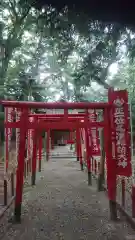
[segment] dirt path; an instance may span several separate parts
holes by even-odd
[[[108,239],[113,240],[124,240],[131,236],[135,236],[135,232],[130,227],[122,218],[120,223],[114,223],[109,220],[108,202],[104,193],[97,193],[96,188],[87,186],[87,174],[80,171],[80,167],[75,159],[60,159],[56,158],[45,164],[45,169],[40,180],[38,182],[36,186],[29,192],[24,195],[22,214],[22,223],[17,225],[8,224],[6,219],[2,221],[5,228],[1,230],[0,239],[5,240],[34,240],[38,239],[43,240],[77,240],[81,239],[102,240]]]

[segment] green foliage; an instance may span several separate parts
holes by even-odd
[[[66,8],[64,8],[58,11],[50,6],[46,6],[38,10],[33,8],[34,0],[25,1],[19,0],[12,1],[6,0],[2,0],[0,10],[3,14],[0,23],[0,42],[4,49],[4,53],[1,58],[0,77],[0,93],[1,97],[11,98],[19,100],[25,100],[32,99],[36,101],[41,101],[56,100],[55,96],[60,95],[66,101],[88,101],[96,99],[95,95],[88,96],[87,89],[90,88],[93,81],[108,88],[106,81],[111,63],[121,60],[121,46],[126,45],[128,51],[134,53],[134,37],[131,38],[132,31],[117,23],[108,23],[92,20],[84,13],[76,13]],[[102,95],[99,98],[105,101],[107,97]],[[44,76],[41,80],[41,72]],[[19,75],[23,72],[23,76]]]
[[[16,0],[12,1],[8,0],[1,0],[0,11],[0,99],[4,98],[9,99],[37,101],[100,101],[107,101],[107,93],[105,90],[111,85],[120,89],[127,88],[129,92],[129,98],[132,104],[132,118],[134,123],[135,117],[135,78],[135,65],[134,61],[135,51],[135,36],[133,30],[127,28],[117,23],[108,23],[92,20],[84,13],[77,13],[65,8],[58,11],[50,6],[46,6],[38,10],[33,8],[34,0]],[[119,65],[119,71],[109,83],[108,79],[110,66],[117,61],[119,63],[128,57],[133,62]],[[1,107],[0,119],[0,123],[3,128],[4,117],[3,110]],[[93,86],[96,81],[97,85]]]
[[[4,112],[0,112],[0,121],[4,121]]]

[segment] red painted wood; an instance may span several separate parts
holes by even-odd
[[[107,182],[108,196],[109,200],[116,201],[116,160],[115,162],[112,158],[112,141],[110,131],[111,133],[111,124],[110,126],[111,120],[111,114],[109,110],[109,113],[107,109],[106,108],[104,115],[105,126],[104,131],[105,149],[106,155],[107,173]]]
[[[50,145],[50,128],[47,132],[46,145],[46,150],[47,162],[49,159]]]
[[[25,152],[25,146],[26,142],[27,128],[28,115],[28,111],[26,110],[24,110],[21,116],[20,121],[21,122],[20,135],[19,149],[18,160],[18,165],[16,173],[16,190],[15,207],[16,207],[22,203],[22,198],[23,186],[24,172],[24,168]]]
[[[67,140],[67,144],[74,144],[74,140]]]
[[[106,108],[111,107],[111,105],[107,103],[96,103],[98,102],[90,103],[86,102],[70,103],[54,102],[52,103],[38,102],[34,102],[16,101],[10,101],[2,100],[0,103],[4,106],[20,108],[37,108],[54,109],[102,109]]]
[[[76,129],[76,146],[77,158],[79,158],[80,161],[80,140],[79,129]]]
[[[77,128],[82,128],[86,127],[86,129],[89,125],[90,124],[85,122],[83,123],[77,121],[73,122],[69,122],[61,121],[58,123],[59,122],[54,122],[50,123],[50,121],[46,122],[42,121],[39,121],[41,122],[37,124],[30,122],[28,123],[27,127],[30,129],[36,129],[34,128],[41,130],[46,129],[44,130],[51,129],[68,129],[75,130]],[[6,122],[3,124],[7,127],[14,128],[19,128],[21,127],[21,123],[19,122]],[[104,122],[94,122],[96,123],[91,123],[90,126],[93,127],[104,127]]]
[[[91,152],[91,148],[90,143],[89,132],[91,128],[91,124],[89,123],[88,116],[88,111],[86,111],[85,122],[86,123],[85,128],[85,136],[86,150],[86,160],[87,164],[88,172],[91,172],[91,155],[92,157]]]
[[[42,137],[42,133],[39,137],[39,166],[41,166],[42,154],[42,144],[43,140]]]
[[[94,165],[95,175],[97,175],[97,163],[96,158],[94,161]]]
[[[29,117],[34,117],[32,116],[40,118],[41,116],[41,118],[44,117],[48,117],[53,118],[53,117],[57,118],[64,117],[64,114],[49,114],[43,113],[45,114],[41,114],[35,113],[37,114],[29,114]],[[83,113],[72,114],[68,113],[68,117],[83,117],[86,115]]]
[[[129,114],[128,101],[128,92],[125,90],[121,90],[117,91],[111,91],[109,95],[110,102],[114,104],[114,108],[112,108],[112,122],[114,130],[114,131],[111,132],[112,136],[112,144],[114,147],[115,153],[114,151],[113,161],[117,161],[117,175],[119,175],[129,177],[132,175],[131,162],[131,147],[130,149],[131,143],[130,141],[131,137],[129,132],[130,130],[130,123],[129,118],[130,118]]]
[[[32,162],[32,174],[36,174],[37,159],[38,144],[39,136],[37,129],[35,129],[33,133],[33,147]],[[37,120],[35,119],[34,123],[37,124]]]

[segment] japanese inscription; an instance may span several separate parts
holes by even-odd
[[[91,132],[89,132],[90,142],[92,149],[92,154],[95,155],[100,155],[100,151],[99,140],[98,129],[96,127],[92,127],[91,130]],[[90,122],[96,122],[97,120],[97,115],[95,111],[93,110],[92,112],[92,109],[89,115],[89,118]]]
[[[114,91],[110,91],[108,96],[109,98],[109,102],[114,105],[112,105],[111,112],[111,116],[110,120],[111,124],[111,131],[112,151],[112,160],[117,162],[116,163],[116,171],[117,175],[125,176],[127,177],[131,176],[132,172],[131,165],[131,149],[130,144],[131,146],[130,139],[131,135],[130,130],[130,122],[129,120],[130,114],[128,102],[128,94],[126,90],[120,90],[116,91],[112,90]],[[112,164],[112,167],[114,167],[114,164]],[[110,164],[111,166],[111,161]]]
[[[117,157],[118,163],[117,161],[118,166],[122,166],[124,169],[127,165],[127,153],[126,149],[125,132],[125,127],[124,129],[125,124],[124,107],[124,99],[120,98],[118,98],[113,102],[116,107],[114,110],[114,121],[116,129],[116,145]]]

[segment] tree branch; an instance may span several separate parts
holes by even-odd
[[[105,80],[108,74],[109,68],[116,59],[116,50],[115,48],[113,55],[113,56],[108,63],[107,67],[103,70],[101,74],[100,81],[104,86],[104,87],[108,89],[110,86],[110,85],[105,82]]]
[[[18,16],[16,10],[15,11],[15,6],[16,4],[14,0],[9,0],[9,3],[10,9],[15,17],[17,22],[18,19]]]
[[[20,19],[21,24],[22,23],[24,19],[25,19],[29,12],[31,8],[31,6],[29,5],[27,10],[25,11],[24,12],[21,18]]]

